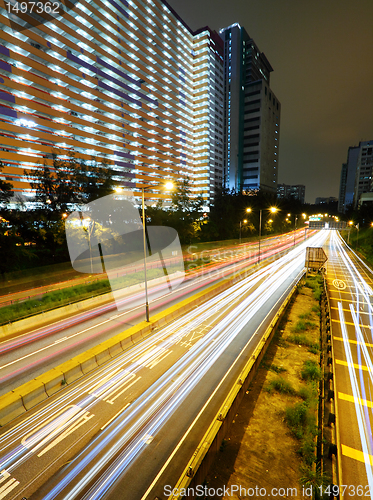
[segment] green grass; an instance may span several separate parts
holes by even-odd
[[[302,399],[304,401],[308,404],[313,404],[317,399],[318,395],[318,391],[317,384],[314,382],[310,383],[308,383],[302,387],[301,388],[298,393],[298,394]]]
[[[276,373],[282,373],[288,371],[284,367],[273,364],[270,366],[270,370]]]
[[[265,389],[271,394],[274,390],[282,394],[286,394],[295,395],[296,393],[295,389],[293,387],[287,380],[282,377],[278,377],[275,379],[271,380],[268,384]]]
[[[317,362],[312,360],[306,360],[303,365],[301,372],[301,376],[303,380],[310,381],[319,381],[321,378],[321,370]]]
[[[314,298],[319,302],[323,291],[323,279],[321,275],[314,275],[316,276],[311,276],[307,278],[305,282],[305,286],[312,289],[313,291]]]
[[[311,312],[307,312],[307,313],[300,314],[298,317],[302,320],[308,320],[312,319],[312,314]]]
[[[300,321],[299,319],[292,329],[293,332],[297,333],[306,331],[316,327],[317,326],[314,322],[308,321],[304,321],[302,318]]]
[[[319,344],[317,343],[312,342],[305,334],[292,334],[287,337],[287,341],[295,344],[302,345],[307,347],[312,348],[318,351],[319,349]]]
[[[60,290],[53,291],[45,294],[39,299],[31,299],[0,308],[0,324],[4,324],[15,321],[22,318],[28,317],[41,312],[82,300],[98,295],[110,292],[112,288],[108,279],[104,279],[87,284],[82,284]],[[112,283],[113,285],[113,290],[124,288],[140,283],[144,282],[144,273],[139,272],[134,275],[130,275],[114,279]],[[150,280],[164,275],[163,269],[149,269],[147,273],[147,279]]]

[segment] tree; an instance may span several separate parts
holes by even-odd
[[[13,184],[9,182],[4,181],[0,179],[0,203],[4,203],[4,204],[8,203],[13,196],[14,194],[12,190],[13,188]],[[3,164],[0,160],[0,173],[3,169]]]
[[[201,230],[201,226],[198,222],[202,220],[202,208],[204,204],[204,201],[201,195],[193,196],[191,188],[191,182],[189,178],[184,178],[184,179],[176,183],[176,188],[172,195],[172,209],[170,213],[169,225],[177,230],[182,243],[190,243],[192,240],[197,238]]]
[[[73,152],[66,160],[54,152],[52,168],[45,163],[41,168],[30,171],[25,171],[25,174],[28,178],[31,186],[36,192],[36,199],[41,205],[43,209],[54,214],[54,219],[59,219],[62,213],[68,211],[71,205],[79,205],[87,203],[112,192],[115,184],[112,178],[112,171],[106,162],[100,165],[94,158],[89,162],[76,158]]]

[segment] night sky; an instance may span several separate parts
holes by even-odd
[[[216,31],[236,22],[243,26],[256,43],[260,51],[265,53],[274,70],[271,74],[271,87],[282,106],[280,135],[279,182],[289,184],[306,184],[306,202],[314,203],[316,197],[338,197],[341,165],[346,161],[349,146],[358,145],[359,141],[373,139],[373,0],[167,0],[192,30],[207,26]]]

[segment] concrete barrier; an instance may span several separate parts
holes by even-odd
[[[4,395],[0,397],[0,426],[4,425],[11,420],[21,415],[26,412],[26,408],[24,407],[22,399],[19,394],[12,392]]]
[[[63,372],[60,370],[54,368],[48,372],[36,378],[36,380],[38,379],[44,384],[47,395],[50,396],[60,390],[63,385],[65,380]]]
[[[19,394],[23,402],[24,407],[28,410],[42,401],[46,400],[48,396],[45,390],[45,385],[39,380],[34,379],[34,380],[28,382],[24,384],[19,388],[15,392]]]

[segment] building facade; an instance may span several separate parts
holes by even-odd
[[[281,106],[270,87],[270,74],[273,70],[264,53],[260,52],[253,39],[247,33],[238,23],[221,30],[220,34],[224,42],[225,111],[224,146],[224,155],[225,161],[224,174],[225,184],[228,188],[242,191],[262,189],[266,191],[276,193],[277,189]]]
[[[305,185],[295,185],[277,184],[277,198],[282,199],[290,199],[299,200],[303,205],[305,202]]]
[[[0,57],[0,159],[3,163],[2,179],[13,182],[15,192],[30,201],[34,194],[28,182],[28,172],[45,164],[52,167],[52,153],[57,152],[63,159],[72,154],[89,162],[94,158],[99,164],[105,162],[111,166],[116,181],[140,194],[140,186],[155,184],[145,193],[152,203],[167,196],[156,185],[164,179],[177,180],[187,176],[191,179],[193,192],[201,194],[207,204],[222,184],[223,168],[223,46],[218,35],[207,28],[194,33],[167,3],[160,0],[123,0],[120,4],[103,0],[83,0],[76,3],[73,9],[56,18],[28,28],[22,19],[11,22],[5,9],[1,10]]]
[[[358,207],[362,194],[372,192],[373,190],[373,139],[372,141],[362,142],[361,145],[358,156],[355,180],[354,199],[354,208]]]
[[[342,164],[338,205],[338,211],[344,214],[349,206],[358,207],[359,199],[363,192],[368,192],[373,190],[372,183],[372,149],[373,141],[361,141],[358,146],[353,146],[348,148],[347,162]]]

